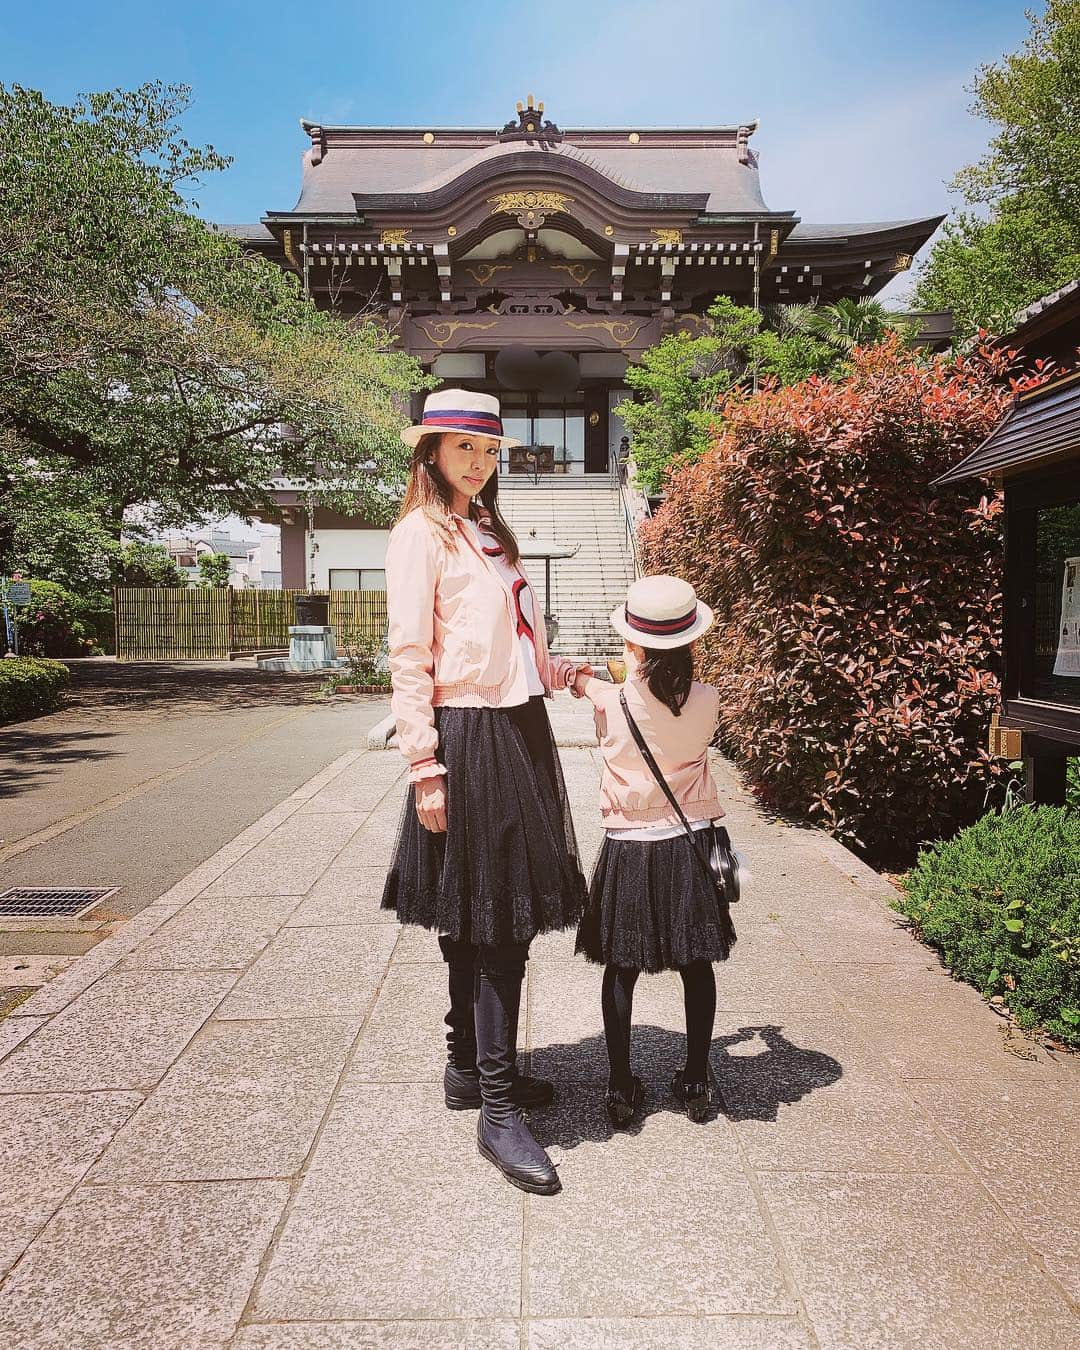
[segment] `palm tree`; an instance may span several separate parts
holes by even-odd
[[[845,298],[820,306],[816,303],[779,305],[772,313],[773,323],[781,336],[802,332],[815,337],[845,355],[856,347],[876,344],[891,332],[898,332],[907,343],[914,338],[916,330],[911,322],[889,313],[879,301],[866,297],[856,300]]]

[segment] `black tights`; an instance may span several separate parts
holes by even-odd
[[[711,962],[699,961],[678,969],[683,982],[686,1025],[686,1049],[685,1080],[695,1084],[705,1081],[715,1016],[716,998],[715,978]],[[633,994],[639,970],[609,965],[605,967],[602,992],[602,1010],[610,1069],[610,1085],[629,1094],[632,1084],[630,1058]]]

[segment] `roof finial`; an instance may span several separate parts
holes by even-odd
[[[562,134],[557,126],[551,121],[542,121],[544,113],[544,101],[536,102],[534,95],[529,93],[525,107],[520,100],[516,102],[517,120],[508,121],[498,134],[500,140],[518,139],[549,142],[561,140]]]

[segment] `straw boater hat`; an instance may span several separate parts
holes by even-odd
[[[660,574],[639,579],[630,586],[625,603],[617,607],[610,616],[610,624],[624,638],[643,647],[655,649],[671,649],[690,644],[711,626],[714,618],[712,609],[697,599],[694,589],[689,583],[675,576]]]
[[[435,433],[463,432],[486,436],[498,440],[502,448],[522,445],[521,440],[503,435],[499,400],[492,395],[455,388],[444,388],[428,395],[425,400],[421,424],[407,427],[400,433],[405,445],[415,448],[422,436]]]

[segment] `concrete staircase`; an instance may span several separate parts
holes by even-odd
[[[550,608],[559,621],[559,633],[554,650],[569,656],[588,659],[595,664],[622,651],[622,642],[607,623],[610,612],[623,599],[634,576],[633,553],[626,538],[622,500],[608,477],[543,476],[536,485],[530,477],[505,475],[499,481],[500,508],[513,529],[524,552],[532,542],[550,542],[579,548],[574,558],[552,559]],[[527,559],[524,565],[540,604],[544,598],[544,561]]]

